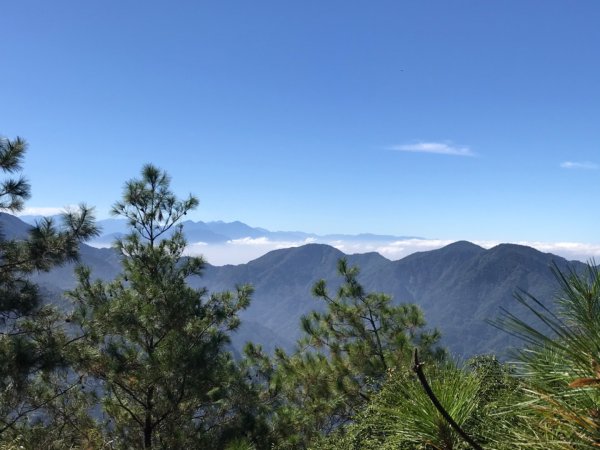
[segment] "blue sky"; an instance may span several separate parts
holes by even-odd
[[[30,145],[23,171],[34,186],[29,208],[52,208],[85,202],[96,206],[99,217],[106,217],[111,204],[119,198],[124,181],[136,176],[144,163],[153,162],[171,173],[175,192],[196,194],[201,202],[195,220],[237,220],[274,230],[300,230],[319,233],[380,233],[444,239],[599,243],[600,195],[600,4],[596,1],[323,1],[95,1],[3,1],[0,85],[0,135],[25,137]]]

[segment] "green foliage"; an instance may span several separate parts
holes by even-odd
[[[425,324],[421,311],[414,305],[392,305],[390,296],[379,293],[367,293],[358,281],[358,268],[349,267],[343,258],[337,266],[343,282],[335,297],[330,296],[324,281],[316,282],[313,294],[327,305],[325,312],[314,312],[302,318],[303,337],[298,343],[298,350],[290,356],[279,348],[272,359],[263,354],[260,348],[251,345],[246,348],[246,354],[253,365],[255,377],[263,380],[266,388],[263,401],[268,402],[274,410],[270,417],[274,438],[279,448],[305,448],[316,436],[329,434],[351,422],[354,417],[381,387],[388,370],[407,370],[412,350],[417,347],[430,359],[443,357],[445,352],[434,347],[440,336],[437,331],[422,331]]]
[[[61,326],[62,316],[53,308],[42,304],[42,298],[37,287],[29,279],[31,274],[40,271],[47,271],[54,267],[77,259],[79,243],[98,233],[91,210],[82,204],[78,210],[65,213],[62,218],[62,225],[57,227],[51,219],[44,219],[31,229],[27,238],[20,240],[0,239],[0,441],[9,442],[23,433],[23,429],[49,411],[52,402],[64,394],[65,388],[55,383],[57,374],[67,370],[67,349],[72,342]],[[29,197],[29,184],[22,178],[5,180],[0,185],[0,209],[16,211],[22,208],[24,200]],[[9,140],[0,138],[0,170],[11,173],[19,170],[27,145],[22,139]]]
[[[248,306],[252,288],[240,285],[235,293],[225,292],[208,295],[204,290],[193,290],[185,281],[191,276],[200,275],[204,262],[200,257],[184,257],[186,242],[177,221],[199,202],[192,196],[180,202],[169,189],[169,176],[150,165],[143,167],[141,179],[126,183],[123,201],[114,205],[113,212],[128,218],[132,233],[115,244],[122,257],[123,273],[112,282],[93,281],[89,270],[80,266],[77,272],[79,284],[69,295],[76,301],[72,321],[81,329],[80,354],[75,366],[82,376],[100,383],[103,392],[102,405],[108,420],[107,428],[122,445],[138,448],[186,448],[209,444],[217,448],[222,434],[238,416],[233,411],[236,400],[231,397],[238,373],[225,346],[228,342],[228,334],[240,324],[236,313]]]
[[[527,323],[507,311],[497,325],[523,339],[527,346],[517,354],[520,363],[519,374],[523,378],[525,401],[519,405],[521,414],[527,418],[527,426],[510,429],[515,448],[574,449],[597,448],[600,442],[600,338],[600,270],[591,264],[583,275],[572,272],[563,273],[555,266],[554,273],[562,289],[556,299],[557,308],[555,313],[533,296],[523,293],[517,296],[518,301],[534,313],[539,320],[538,327]]]
[[[189,287],[188,278],[201,275],[204,260],[184,255],[186,244],[179,221],[199,203],[192,195],[180,201],[170,190],[170,177],[152,165],[143,167],[141,178],[129,181],[112,212],[127,219],[132,232],[114,244],[122,259],[122,273],[112,282],[94,280],[89,268],[77,267],[78,286],[68,293],[75,305],[68,319],[44,302],[37,287],[30,280],[30,275],[77,259],[79,243],[97,234],[92,211],[84,205],[63,215],[60,224],[43,218],[23,240],[0,239],[0,449],[202,448],[251,450],[257,448],[290,449],[388,449],[455,450],[468,448],[437,410],[409,367],[414,348],[424,357],[427,378],[438,400],[466,433],[486,449],[591,449],[600,446],[600,269],[590,264],[586,273],[553,271],[561,287],[555,310],[523,291],[516,299],[540,321],[535,326],[507,311],[495,325],[523,339],[527,347],[517,352],[518,365],[513,370],[490,356],[475,357],[462,367],[447,361],[445,352],[437,346],[439,332],[426,330],[423,314],[416,305],[394,305],[388,295],[366,291],[358,280],[359,270],[341,259],[337,267],[343,283],[333,296],[323,280],[316,283],[312,293],[326,307],[301,318],[302,337],[291,355],[278,348],[272,357],[250,343],[246,348],[246,359],[238,364],[227,350],[230,335],[240,324],[238,313],[248,306],[253,289],[240,285],[235,292],[210,293]],[[30,186],[23,177],[0,182],[0,210],[18,211],[29,196]],[[0,138],[0,170],[9,175],[19,171],[27,145],[24,140]]]
[[[435,407],[414,375],[403,371],[391,371],[382,389],[355,418],[353,424],[325,440],[315,443],[312,448],[319,449],[410,449],[445,450],[470,448],[449,425]],[[473,360],[464,369],[450,363],[427,366],[427,378],[437,398],[451,416],[468,434],[485,448],[506,448],[495,438],[503,431],[506,418],[503,412],[516,389],[516,383],[510,378],[508,369],[492,357],[480,357]]]
[[[226,449],[224,450],[255,450],[256,447],[250,442],[246,439],[236,439],[236,440],[227,445]]]
[[[151,165],[145,165],[142,170],[142,178],[138,180],[134,179],[126,183],[123,195],[123,200],[116,202],[112,209],[113,215],[122,216],[127,219],[130,226],[134,232],[129,236],[129,240],[135,236],[147,241],[152,247],[156,240],[178,223],[182,216],[186,215],[188,211],[197,208],[199,201],[190,194],[186,200],[177,200],[176,196],[170,191],[170,178],[166,173]]]
[[[589,264],[587,273],[561,272],[556,266],[553,270],[561,288],[556,300],[556,309],[552,310],[527,292],[518,294],[516,299],[539,319],[539,325],[529,324],[508,311],[495,324],[524,340],[527,346],[517,352],[519,363],[514,370],[501,365],[492,357],[473,358],[464,370],[451,366],[432,367],[428,372],[433,391],[456,422],[485,449],[578,449],[597,448],[600,443],[600,345],[600,269]],[[421,388],[410,375],[400,372],[391,377],[346,430],[340,430],[328,439],[317,441],[313,447],[324,449],[361,448],[454,449],[466,447],[435,409]]]
[[[3,180],[0,184],[0,210],[19,211],[23,208],[24,201],[30,197],[30,185],[23,177],[17,178],[10,178]],[[12,140],[0,136],[0,170],[9,173],[13,173],[21,170],[21,164],[25,153],[27,149],[27,144],[23,139],[18,137]]]
[[[327,309],[325,313],[314,312],[302,318],[302,326],[305,336],[300,345],[327,352],[335,364],[342,364],[352,373],[358,374],[362,379],[354,379],[364,389],[368,389],[371,383],[377,383],[389,368],[406,366],[410,360],[413,348],[418,347],[429,356],[436,352],[436,357],[443,357],[443,351],[432,347],[441,338],[437,331],[423,331],[425,322],[421,309],[413,304],[392,305],[390,296],[382,293],[366,293],[358,280],[359,271],[357,267],[349,267],[345,259],[341,259],[338,264],[338,271],[344,281],[334,298],[329,294],[324,280],[317,282],[313,289],[313,294],[326,303]]]
[[[508,311],[495,324],[524,340],[527,346],[517,352],[519,363],[514,370],[508,370],[490,357],[480,357],[470,361],[467,369],[445,366],[429,369],[430,383],[438,398],[461,428],[485,449],[578,449],[597,448],[600,443],[600,321],[600,269],[590,264],[586,273],[562,272],[555,266],[554,273],[562,288],[556,299],[556,309],[552,310],[527,292],[518,294],[516,299],[539,319],[539,325],[529,324]],[[345,448],[393,448],[452,449],[465,447],[433,407],[421,389],[410,376],[401,373],[392,375],[379,394],[375,395],[365,410],[356,416],[351,426],[315,444],[314,448],[330,449]]]
[[[85,386],[80,378],[74,377],[72,372],[67,370],[56,370],[36,384],[38,398],[44,402],[44,406],[35,414],[28,417],[26,421],[19,421],[3,438],[2,442],[18,444],[16,448],[36,450],[41,449],[55,450],[66,449],[97,449],[110,448],[102,435],[97,423],[90,415],[90,411],[93,405],[89,396],[84,390]]]

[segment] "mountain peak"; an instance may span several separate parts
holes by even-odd
[[[256,265],[277,265],[287,260],[299,261],[306,264],[320,264],[325,260],[335,261],[345,255],[341,251],[331,246],[324,244],[318,244],[312,243],[300,246],[274,250],[250,262],[249,264]]]
[[[482,247],[467,241],[462,240],[455,242],[436,250],[431,251],[439,258],[448,258],[465,260],[485,254],[488,251]]]
[[[453,251],[468,252],[479,253],[486,250],[484,248],[469,241],[464,240],[460,240],[450,244],[439,250]]]
[[[454,259],[458,258],[463,260],[485,253],[485,249],[468,241],[461,240],[463,241],[457,241],[438,249],[424,251],[413,253],[400,260],[401,262],[406,260],[410,261],[425,258],[429,258],[434,255],[437,260],[441,260],[444,258],[450,258]]]

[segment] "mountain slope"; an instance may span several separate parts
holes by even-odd
[[[487,352],[503,353],[508,346],[519,344],[504,333],[487,324],[486,320],[498,318],[502,307],[532,319],[531,315],[514,300],[514,293],[518,290],[527,291],[550,304],[558,287],[550,269],[554,263],[563,270],[569,267],[580,270],[585,266],[579,262],[568,262],[563,258],[550,254],[545,254],[529,247],[507,244],[503,244],[488,250],[464,243],[456,243],[442,249],[411,256],[392,263],[392,268],[381,272],[377,277],[384,291],[395,293],[397,300],[417,303],[423,308],[428,323],[441,329],[445,342],[455,354],[465,356]],[[371,280],[368,285],[375,287]]]
[[[555,263],[562,269],[570,267],[580,271],[584,266],[581,262],[568,262],[563,258],[518,245],[504,244],[487,250],[467,242],[457,242],[441,249],[411,255],[401,260],[392,262],[376,254],[346,256],[350,263],[361,267],[360,279],[367,289],[390,294],[396,303],[407,302],[415,303],[423,308],[428,325],[441,329],[444,342],[456,356],[466,357],[480,353],[491,352],[503,354],[510,345],[519,345],[505,333],[488,324],[486,320],[498,318],[502,307],[527,317],[531,316],[514,299],[514,293],[520,288],[550,302],[558,286],[549,268]],[[336,275],[336,262],[343,254],[334,248],[323,245],[312,244],[296,248],[275,251],[247,264],[208,269],[202,282],[208,286],[221,289],[239,282],[251,282],[256,289],[252,306],[242,315],[245,319],[260,323],[289,340],[299,337],[299,318],[313,309],[320,309],[324,306],[311,298],[310,291],[313,284],[320,278],[327,280],[333,292],[339,282]]]
[[[472,243],[461,241],[437,250],[416,253],[397,261],[390,261],[376,253],[359,254],[346,256],[350,264],[360,266],[360,279],[367,289],[390,294],[395,302],[412,302],[422,306],[428,325],[441,329],[444,343],[456,355],[464,357],[485,352],[504,353],[508,346],[515,343],[504,333],[487,324],[485,320],[497,318],[502,307],[529,317],[513,298],[514,292],[521,288],[550,303],[557,286],[549,268],[554,264],[563,269],[570,267],[579,272],[585,265],[574,262],[524,246],[505,244],[486,250]],[[250,307],[241,314],[243,326],[232,340],[238,351],[248,339],[258,341],[271,351],[277,345],[291,350],[300,333],[299,324],[301,316],[314,309],[321,309],[325,306],[311,297],[311,288],[318,279],[326,279],[333,293],[339,284],[336,272],[337,260],[345,255],[335,248],[321,244],[311,244],[298,247],[276,250],[245,264],[218,267],[207,265],[203,277],[193,277],[188,281],[195,287],[206,287],[212,292],[233,289],[236,284],[250,283],[256,288]],[[91,267],[94,278],[111,279],[120,272],[119,256],[111,249],[99,249],[82,245],[81,262]],[[73,263],[34,277],[53,301],[66,308],[68,304],[61,295],[62,290],[74,288]],[[30,227],[12,216],[0,214],[0,223],[7,236],[25,236]]]

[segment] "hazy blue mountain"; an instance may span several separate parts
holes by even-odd
[[[438,250],[416,253],[398,261],[390,261],[375,253],[346,256],[350,263],[361,267],[360,279],[367,289],[391,294],[395,302],[412,302],[422,306],[428,324],[442,330],[443,342],[455,355],[464,357],[487,352],[499,353],[506,357],[505,349],[518,343],[485,321],[499,317],[501,307],[528,316],[514,299],[515,290],[522,289],[551,302],[557,286],[550,269],[553,262],[563,269],[570,266],[579,271],[584,265],[579,262],[568,262],[560,257],[523,246],[504,244],[488,250],[467,242],[458,242]],[[313,309],[322,309],[323,305],[311,297],[310,290],[315,281],[321,278],[327,279],[334,291],[339,282],[336,275],[336,262],[344,254],[327,245],[311,244],[300,247],[274,251],[249,263],[235,266],[209,267],[201,281],[193,279],[192,283],[222,290],[239,282],[251,282],[256,290],[252,306],[242,315],[245,319],[262,324],[279,335],[293,341],[299,336],[299,318]]]
[[[363,234],[354,235],[342,234],[320,235],[298,231],[272,231],[258,227],[252,227],[240,221],[229,222],[219,221],[204,222],[187,220],[182,223],[187,240],[191,243],[202,242],[211,244],[216,243],[224,243],[231,240],[247,238],[255,239],[260,238],[266,238],[273,241],[303,241],[308,239],[337,240],[346,240],[364,242],[390,242],[396,240],[407,239],[412,237],[387,235]],[[125,219],[105,219],[97,222],[102,229],[102,236],[96,239],[93,244],[108,245],[115,237],[127,232],[127,225]]]
[[[216,244],[225,243],[232,240],[248,238],[252,239],[265,238],[272,241],[283,242],[300,242],[308,240],[313,240],[330,242],[340,240],[354,242],[391,242],[406,239],[423,239],[418,237],[385,235],[380,235],[365,233],[355,235],[343,234],[336,234],[320,235],[298,231],[272,231],[258,227],[252,227],[240,221],[229,222],[219,221],[204,222],[187,220],[182,223],[187,240],[191,243],[203,242],[209,244]],[[91,242],[92,246],[103,247],[110,246],[116,238],[122,237],[127,231],[127,223],[125,219],[115,218],[98,220],[102,234]],[[37,215],[25,215],[18,217],[25,222],[32,225],[44,217]]]
[[[190,280],[192,285],[207,286],[212,290],[224,290],[240,283],[251,283],[256,290],[250,307],[242,313],[242,331],[246,334],[250,323],[259,323],[274,332],[282,340],[279,345],[289,350],[293,348],[293,344],[300,335],[299,321],[301,316],[315,309],[323,310],[324,305],[311,296],[311,289],[315,282],[322,278],[328,281],[334,291],[339,285],[337,274],[337,261],[346,255],[334,248],[326,245],[310,244],[304,246],[273,251],[249,263],[235,266],[231,265],[220,267],[208,266],[202,278]],[[349,262],[362,266],[365,277],[391,262],[376,253],[348,255]],[[268,347],[272,347],[272,342],[262,342]]]
[[[575,270],[582,270],[583,264],[576,261],[569,262],[558,256],[540,252],[529,247],[510,244],[503,244],[487,250],[466,242],[457,242],[441,249],[412,255],[392,263],[377,273],[365,283],[368,287],[392,293],[398,301],[416,302],[423,308],[428,323],[441,329],[445,341],[456,355],[470,356],[474,353],[494,352],[501,353],[509,346],[519,344],[504,333],[487,324],[484,320],[498,318],[501,307],[534,319],[514,299],[514,292],[520,289],[527,291],[551,304],[558,286],[549,268],[555,263],[563,270],[570,266]]]
[[[18,219],[27,224],[32,225],[34,225],[41,219],[45,217],[41,215],[20,215],[22,216],[18,216]],[[4,213],[0,213],[1,214],[5,215],[9,215],[11,214]],[[2,219],[3,223],[5,219]]]
[[[239,221],[230,222],[217,221],[206,223],[207,228],[211,231],[220,235],[227,236],[231,239],[237,239],[247,237],[253,238],[262,237],[269,233],[268,231],[260,228],[253,228]]]
[[[98,221],[98,225],[100,228],[103,235],[117,234],[121,235],[127,233],[127,223],[125,219],[110,218]]]
[[[395,302],[414,302],[422,307],[429,325],[442,330],[443,342],[455,355],[464,357],[485,352],[504,353],[508,345],[515,344],[508,335],[487,324],[485,320],[499,317],[501,307],[527,316],[512,296],[518,288],[527,291],[550,303],[557,288],[549,267],[554,263],[563,269],[570,267],[580,271],[585,265],[524,246],[503,244],[487,250],[463,240],[437,250],[415,253],[397,261],[391,261],[376,253],[348,255],[348,261],[361,267],[360,279],[367,289],[390,294]],[[218,266],[207,265],[203,276],[190,278],[190,284],[196,287],[206,286],[210,291],[233,289],[236,284],[251,283],[256,288],[250,307],[242,313],[242,327],[232,341],[238,352],[247,340],[255,340],[270,350],[279,345],[290,350],[300,333],[299,326],[300,317],[314,309],[321,309],[325,306],[311,296],[311,287],[321,277],[329,282],[332,293],[339,283],[336,271],[337,260],[345,255],[329,245],[310,244],[302,246],[272,251],[246,264]],[[82,246],[80,262],[91,267],[94,278],[111,279],[120,272],[119,256],[113,250]],[[52,300],[64,307],[68,307],[60,292],[74,286],[73,263],[34,277]],[[26,236],[29,225],[7,214],[0,214],[0,224],[7,237]],[[244,233],[248,231],[242,224],[231,227]],[[193,224],[201,229],[209,224]],[[220,231],[230,230],[229,224]]]
[[[114,244],[116,240],[124,237],[127,233],[117,232],[112,232],[114,233],[107,234],[94,238],[93,243],[94,247],[110,247]]]
[[[27,236],[29,231],[32,227],[31,225],[24,222],[18,218],[10,214],[0,212],[0,237],[8,240],[17,239],[23,239]]]

